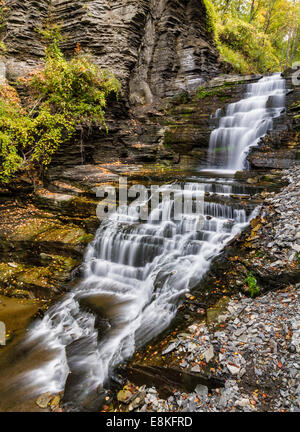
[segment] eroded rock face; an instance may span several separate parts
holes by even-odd
[[[18,0],[7,0],[10,10],[7,26],[9,30],[6,38],[7,52],[7,69],[9,76],[14,77],[25,74],[40,62],[44,51],[37,28],[43,28],[47,22],[58,22],[62,24],[62,31],[66,39],[63,45],[64,52],[71,54],[78,43],[92,52],[98,64],[113,71],[123,83],[124,90],[132,104],[150,104],[156,98],[172,95],[183,90],[194,90],[202,81],[220,72],[217,51],[213,45],[212,37],[206,26],[207,15],[202,0],[77,0],[29,0],[25,2]]]

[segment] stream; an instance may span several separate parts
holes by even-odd
[[[250,206],[241,207],[240,200],[231,199],[232,195],[248,198],[257,191],[248,185],[235,179],[235,172],[247,168],[246,157],[250,147],[257,145],[259,141],[273,126],[273,119],[279,116],[284,109],[286,92],[285,81],[279,73],[248,85],[243,99],[227,106],[225,113],[218,109],[214,119],[219,125],[212,131],[206,166],[198,166],[186,178],[184,184],[178,183],[160,186],[158,192],[162,198],[152,210],[147,220],[141,222],[134,207],[122,206],[101,224],[92,243],[87,248],[84,260],[84,274],[81,282],[60,301],[50,308],[44,317],[33,324],[21,344],[24,357],[24,372],[11,379],[11,385],[21,386],[26,395],[39,395],[45,392],[57,393],[65,389],[67,381],[68,392],[73,394],[75,404],[106,384],[116,366],[133,355],[136,350],[161,333],[170,326],[185,295],[198,285],[214,259],[234,236],[248,225],[257,210]]]

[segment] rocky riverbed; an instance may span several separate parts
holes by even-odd
[[[245,245],[252,253],[259,248],[260,253],[256,255],[252,263],[252,267],[256,269],[256,273],[263,278],[269,274],[271,279],[274,279],[272,273],[279,277],[284,284],[284,277],[287,281],[296,282],[300,282],[299,271],[300,233],[300,209],[299,205],[300,191],[300,170],[299,165],[284,172],[283,180],[288,181],[288,186],[277,194],[273,193],[265,194],[265,201],[260,213],[252,225],[251,235],[247,237]]]

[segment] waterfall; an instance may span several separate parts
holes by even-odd
[[[222,200],[233,193],[242,195],[247,193],[245,186],[237,184],[233,178],[207,177],[198,175],[197,181],[188,181],[183,190],[173,185],[160,187],[174,193],[167,199],[161,200],[145,222],[141,222],[129,208],[121,207],[101,224],[92,243],[88,247],[85,255],[83,280],[57,304],[51,307],[43,319],[35,323],[29,332],[25,345],[32,347],[33,351],[49,352],[49,360],[25,375],[26,384],[41,393],[48,391],[55,393],[63,390],[70,370],[77,380],[75,388],[87,393],[103,385],[116,365],[132,356],[137,348],[151,340],[170,325],[185,294],[195,287],[208,270],[213,259],[236,234],[246,227],[252,215],[238,204],[224,204]],[[220,127],[212,132],[210,148],[210,163],[215,166],[215,149],[220,148],[224,156],[224,168],[236,170],[242,168],[247,150],[272,127],[272,119],[281,113],[284,102],[284,82],[278,74],[248,86],[247,98],[227,107],[226,117],[220,117]],[[183,208],[178,218],[174,219],[174,196],[179,193],[183,196],[201,196],[204,201],[201,214]],[[203,199],[207,193],[211,194],[212,200]]]
[[[285,81],[279,73],[271,76],[262,78],[260,81],[248,85],[245,99],[239,101],[228,105],[225,116],[221,116],[218,110],[219,127],[213,131],[210,138],[209,151],[209,160],[210,170],[212,167],[235,172],[244,168],[245,159],[250,148],[258,144],[259,140],[270,130],[273,128],[273,119],[279,116],[285,107],[286,85]]]
[[[205,202],[203,206],[203,220],[199,230],[199,214],[181,213],[178,221],[172,220],[175,200],[161,201],[157,208],[152,211],[147,222],[141,223],[121,208],[100,226],[94,241],[88,247],[85,257],[85,268],[83,281],[58,304],[54,305],[40,322],[31,330],[27,343],[53,351],[54,359],[41,368],[30,372],[29,380],[42,391],[56,392],[62,390],[71,364],[79,376],[84,377],[88,389],[93,389],[105,382],[112,368],[123,360],[133,355],[134,351],[168,327],[174,317],[184,294],[196,285],[209,268],[211,261],[234,235],[246,226],[248,218],[245,210],[214,202]],[[208,185],[200,183],[187,183],[182,194],[204,194]],[[232,191],[232,186],[218,184],[214,193],[222,196]],[[109,319],[105,330],[99,330],[96,323],[97,317]],[[179,192],[170,187],[169,192]],[[76,342],[73,351],[71,345]]]

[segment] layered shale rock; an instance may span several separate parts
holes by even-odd
[[[179,91],[197,88],[201,81],[220,72],[217,52],[213,44],[211,32],[207,28],[207,12],[202,0],[137,0],[96,0],[92,1],[82,0],[73,1],[67,0],[29,0],[25,2],[18,0],[8,0],[10,11],[7,24],[9,31],[6,38],[8,71],[11,76],[17,76],[25,72],[39,62],[43,55],[43,47],[36,29],[44,27],[48,21],[62,23],[62,30],[65,37],[63,48],[65,52],[71,54],[78,44],[92,52],[98,64],[113,71],[123,83],[125,92],[130,91],[130,101],[135,104],[151,103],[155,97],[162,97],[173,94]]]
[[[185,1],[171,0],[153,0],[149,2],[150,12],[147,17],[143,39],[137,64],[130,81],[130,95],[132,103],[152,103],[153,97],[172,96],[180,90],[196,90],[203,80],[220,72],[217,52],[213,46],[211,34],[208,32],[206,23],[207,13],[202,1],[196,0]]]
[[[294,163],[300,159],[300,149],[299,145],[300,129],[300,87],[294,84],[294,76],[295,70],[289,69],[284,72],[284,76],[286,80],[287,93],[286,102],[286,109],[279,118],[274,119],[275,128],[262,138],[259,147],[252,149],[249,154],[248,159],[254,169],[264,168],[265,169],[287,169]]]

